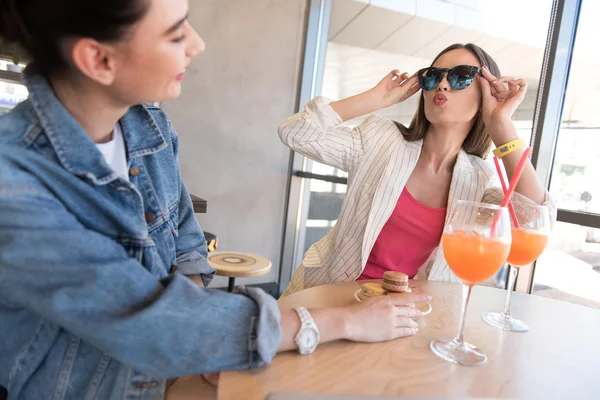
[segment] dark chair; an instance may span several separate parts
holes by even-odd
[[[218,237],[215,235],[209,232],[204,232],[205,237],[207,244],[207,251],[210,252],[214,252],[218,247]]]

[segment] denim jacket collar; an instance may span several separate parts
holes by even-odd
[[[68,171],[76,175],[85,177],[97,184],[105,184],[117,179],[118,175],[105,161],[101,153],[96,148],[95,144],[81,126],[56,97],[48,82],[44,77],[26,71],[24,75],[24,81],[29,91],[29,100],[61,163]],[[167,147],[167,143],[149,112],[142,105],[131,107],[120,121],[127,149],[127,155],[128,161],[136,157],[147,155]],[[145,135],[135,135],[135,131],[144,131]]]

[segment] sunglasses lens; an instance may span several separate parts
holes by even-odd
[[[451,88],[457,90],[461,90],[467,88],[472,82],[477,72],[477,68],[466,66],[459,66],[452,69],[448,74],[447,79],[449,83]]]
[[[440,82],[441,78],[441,73],[434,68],[427,68],[419,71],[419,84],[421,88],[426,91],[429,91],[435,88],[436,85]]]

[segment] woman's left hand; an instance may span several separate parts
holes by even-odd
[[[484,121],[487,127],[491,128],[493,124],[510,122],[513,114],[524,98],[527,88],[527,82],[523,79],[516,79],[512,77],[505,76],[498,78],[491,74],[487,67],[484,66],[481,70],[484,77],[478,76],[482,94],[482,110]]]
[[[204,284],[201,275],[192,275],[187,277],[194,282],[197,286],[204,287]]]
[[[209,373],[207,374],[203,374],[201,375],[204,380],[213,387],[217,388],[219,380],[220,376],[220,373]]]

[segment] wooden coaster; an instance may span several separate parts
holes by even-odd
[[[235,277],[246,277],[261,276],[267,274],[271,269],[271,262],[265,257],[249,253],[222,251],[210,252],[208,258],[209,264],[217,271],[216,274],[220,276]]]

